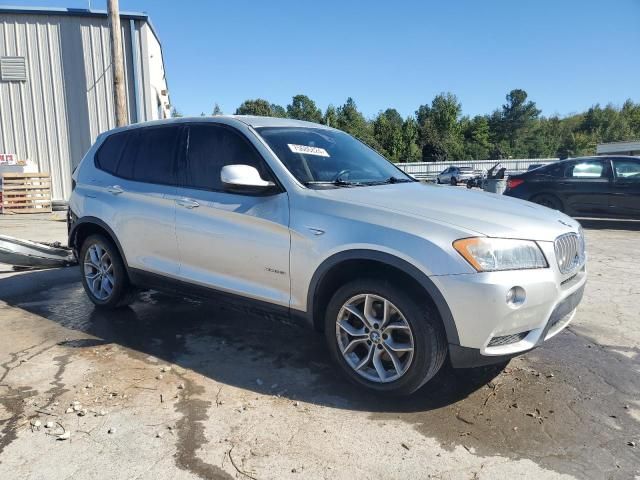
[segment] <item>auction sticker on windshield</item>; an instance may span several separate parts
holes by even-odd
[[[302,154],[319,156],[326,157],[331,157],[325,149],[318,147],[309,146],[293,144],[288,144],[289,149],[294,153],[298,153]]]

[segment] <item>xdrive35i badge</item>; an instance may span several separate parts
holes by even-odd
[[[287,273],[284,271],[268,267],[265,267],[265,270],[269,272],[278,274],[283,275],[284,275]]]

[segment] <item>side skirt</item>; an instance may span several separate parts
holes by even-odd
[[[135,287],[143,289],[152,289],[171,294],[177,294],[188,297],[212,300],[221,303],[234,310],[249,314],[265,316],[282,321],[298,320],[295,322],[300,324],[298,315],[292,313],[291,308],[249,298],[215,289],[194,284],[162,275],[148,272],[139,269],[129,268],[128,273],[131,282]]]

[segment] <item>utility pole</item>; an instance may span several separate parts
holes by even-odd
[[[107,0],[110,29],[111,48],[114,94],[114,98],[116,121],[116,127],[124,126],[128,124],[128,114],[126,104],[124,77],[124,69],[122,43],[119,9],[119,4],[118,0]]]

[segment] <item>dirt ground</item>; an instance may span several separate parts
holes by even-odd
[[[203,301],[152,292],[143,293],[131,307],[113,314],[96,311],[83,292],[77,268],[19,273],[0,271],[0,479],[143,479],[224,479],[483,478],[640,478],[640,287],[639,222],[586,221],[590,276],[584,300],[571,326],[539,349],[511,361],[507,367],[470,370],[445,369],[419,393],[409,399],[383,400],[347,384],[328,361],[322,337],[297,325]],[[66,225],[47,216],[0,217],[0,233],[36,240],[64,241]]]

